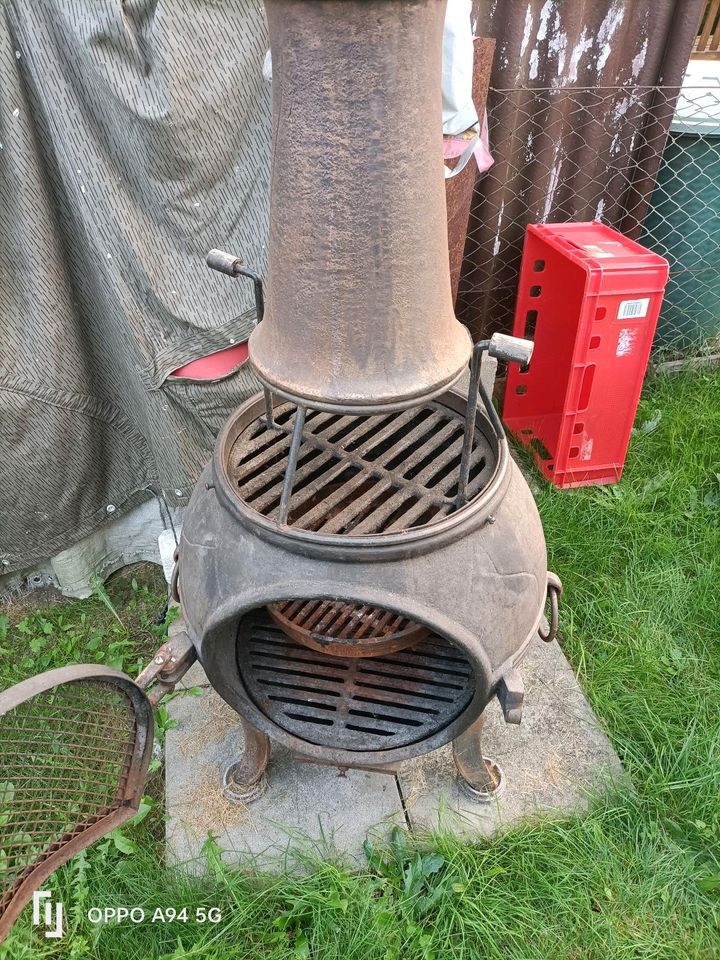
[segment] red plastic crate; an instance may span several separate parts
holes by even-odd
[[[599,222],[527,226],[513,334],[536,342],[530,368],[522,372],[515,364],[509,367],[503,413],[506,426],[522,443],[531,448],[544,475],[560,488],[618,482],[622,473],[630,435],[668,275],[668,261]]]

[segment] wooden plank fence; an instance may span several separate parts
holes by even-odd
[[[720,0],[708,0],[699,27],[691,58],[696,59],[720,59]]]

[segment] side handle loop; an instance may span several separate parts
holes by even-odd
[[[557,638],[559,623],[559,598],[563,591],[562,583],[559,577],[554,573],[548,570],[547,591],[547,595],[550,605],[550,615],[547,630],[542,622],[538,631],[542,640],[546,642],[550,642]]]

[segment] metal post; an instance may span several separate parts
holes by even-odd
[[[273,414],[273,407],[272,396],[269,388],[264,387],[264,397],[266,422],[268,429],[275,429],[275,424]]]
[[[296,410],[295,419],[290,449],[278,513],[278,525],[284,525],[287,521],[288,510],[302,437],[306,413],[306,407],[298,406]]]
[[[243,717],[239,715],[238,719],[243,730],[244,748],[242,759],[227,768],[224,775],[224,796],[232,802],[248,803],[262,795],[266,788],[265,772],[269,761],[270,751],[270,743],[269,738],[246,721]]]
[[[491,395],[486,388],[481,375],[481,370],[483,354],[487,351],[493,356],[509,361],[528,363],[532,353],[533,343],[521,339],[495,334],[492,339],[478,342],[474,347],[471,360],[471,373],[466,414],[465,425],[456,503],[456,508],[460,508],[466,503],[467,485],[469,480],[470,464],[473,448],[478,400],[478,395],[482,398],[487,416],[499,441],[506,439],[502,423],[492,403]]]
[[[478,802],[489,802],[500,796],[504,788],[504,776],[502,770],[494,760],[482,755],[482,733],[484,725],[484,713],[453,742],[453,756],[459,776],[459,781],[466,794]]]
[[[472,355],[471,364],[471,372],[466,413],[463,443],[457,493],[456,507],[460,508],[465,504],[467,486],[469,479],[470,463],[473,447],[477,410],[479,387],[481,351],[475,348]]]

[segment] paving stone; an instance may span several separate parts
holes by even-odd
[[[228,803],[221,791],[224,770],[242,755],[243,735],[235,714],[212,689],[205,687],[201,696],[186,696],[173,700],[168,709],[179,724],[166,735],[167,837],[169,859],[179,863],[196,859],[209,830],[216,836],[227,863],[247,865],[250,860],[263,869],[286,868],[297,851],[354,862],[364,862],[363,841],[376,829],[384,833],[393,823],[406,824],[395,776],[350,769],[344,776],[334,767],[294,762],[290,751],[274,743],[267,775],[268,785],[265,795],[247,806]]]
[[[206,674],[200,662],[197,659],[195,662],[184,676],[178,685],[180,688],[205,687],[210,685]]]
[[[520,666],[526,688],[522,724],[506,724],[496,699],[487,707],[482,753],[497,761],[505,774],[504,791],[490,804],[480,804],[468,797],[457,784],[450,746],[403,764],[399,777],[409,820],[413,828],[419,830],[441,826],[463,835],[482,833],[488,835],[531,815],[560,815],[585,809],[591,793],[623,774],[620,761],[585,697],[570,666],[556,642],[548,644],[536,641]]]
[[[196,860],[209,830],[216,836],[228,863],[283,869],[297,861],[292,851],[299,849],[363,864],[362,842],[368,834],[385,835],[392,824],[407,825],[420,832],[440,825],[466,837],[491,834],[531,815],[562,814],[584,810],[591,792],[622,773],[621,765],[557,643],[535,643],[521,665],[526,691],[522,725],[506,725],[496,700],[487,709],[483,752],[499,762],[505,774],[504,794],[488,806],[475,803],[458,788],[450,746],[403,764],[398,777],[352,769],[343,777],[335,768],[294,762],[290,752],[274,743],[265,796],[247,806],[231,805],[222,795],[223,770],[242,755],[243,739],[236,715],[208,685],[199,665],[186,678],[186,685],[202,688],[201,695],[177,697],[168,707],[178,726],[167,732],[166,753],[168,855],[172,861]]]

